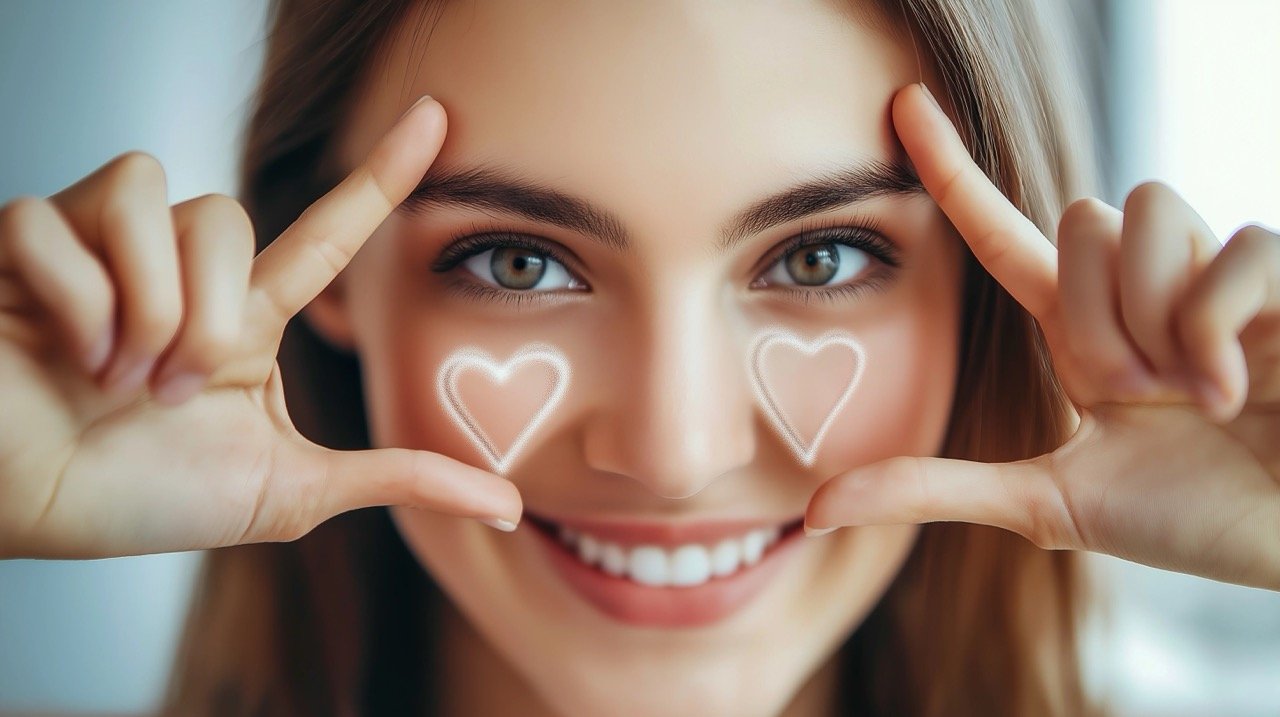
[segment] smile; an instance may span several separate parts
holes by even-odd
[[[526,522],[531,525],[557,573],[583,598],[610,617],[631,624],[672,627],[704,624],[728,616],[762,590],[790,552],[800,543],[803,516],[783,522],[740,521],[692,524],[650,523],[621,523],[573,520],[556,521],[526,512]]]

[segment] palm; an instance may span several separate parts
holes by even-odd
[[[0,462],[14,478],[0,483],[0,499],[6,524],[20,527],[34,541],[56,535],[69,555],[142,553],[161,544],[171,549],[211,547],[297,532],[287,525],[290,483],[280,459],[302,460],[301,442],[284,411],[279,381],[249,381],[239,385],[213,385],[178,407],[158,405],[142,393],[122,398],[109,398],[73,364],[17,342],[17,331],[0,336],[0,392],[23,410],[0,436]],[[254,516],[269,516],[272,524],[264,524]],[[268,501],[276,506],[261,510]]]
[[[1280,511],[1280,482],[1274,446],[1260,439],[1267,433],[1278,434],[1277,417],[1247,410],[1225,427],[1206,420],[1195,407],[1100,404],[1084,411],[1078,433],[1049,457],[1051,475],[1058,488],[1066,516],[1041,519],[1035,539],[1042,547],[1092,550],[1167,569],[1184,570],[1189,566],[1203,566],[1199,573],[1231,582],[1241,582],[1254,571],[1248,563],[1260,557],[1256,537],[1273,530]],[[1262,461],[1270,454],[1270,467]]]

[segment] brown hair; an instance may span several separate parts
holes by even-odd
[[[332,715],[431,712],[438,692],[429,676],[439,674],[435,620],[445,598],[401,541],[383,508],[340,515],[296,542],[243,546],[213,551],[207,557],[167,700],[166,713],[178,715]],[[864,715],[1080,715],[1096,713],[1084,696],[1077,650],[1077,627],[1088,598],[1077,553],[1044,550],[1004,530],[960,523],[925,524],[911,555],[879,603],[841,648],[839,682],[842,711]],[[1031,0],[881,0],[881,10],[937,71],[958,128],[979,164],[1013,202],[1050,236],[1067,202],[1092,190],[1091,147],[1078,88],[1054,48],[1041,5]],[[327,189],[325,164],[362,78],[412,4],[411,0],[277,0],[273,6],[265,69],[244,143],[241,198],[253,219],[261,248]],[[1017,460],[1054,450],[1069,433],[1068,402],[1056,380],[1038,325],[975,261],[967,255],[957,388],[942,456],[989,461]],[[301,433],[320,443],[342,449],[368,446],[357,359],[334,351],[296,319],[287,329],[280,356],[288,404]]]

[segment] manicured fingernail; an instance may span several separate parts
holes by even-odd
[[[171,405],[176,405],[186,400],[199,391],[204,383],[204,376],[196,373],[183,372],[169,376],[160,383],[159,387],[154,393],[155,398],[162,404]]]
[[[510,532],[516,530],[517,524],[501,518],[489,518],[487,519],[481,519],[480,522],[499,530],[506,532]]]
[[[804,528],[805,535],[809,537],[818,537],[832,532],[841,526],[836,526],[825,528],[812,528],[805,523]]]
[[[939,112],[942,112],[942,109],[935,97],[926,85],[922,82],[918,83],[925,95]]]

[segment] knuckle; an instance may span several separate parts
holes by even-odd
[[[1090,227],[1096,226],[1106,220],[1115,210],[1100,199],[1093,197],[1083,197],[1073,201],[1065,208],[1059,223],[1059,229],[1060,233],[1073,228]]]
[[[109,162],[106,168],[108,176],[112,181],[127,185],[165,186],[167,179],[165,171],[159,160],[151,154],[137,150],[131,150],[120,155]]]
[[[252,234],[253,228],[251,220],[246,210],[235,198],[219,193],[209,193],[190,200],[192,210],[202,223],[206,222],[220,231],[229,233]]]
[[[1177,196],[1171,187],[1165,183],[1157,180],[1150,180],[1138,184],[1127,195],[1124,208],[1126,214],[1132,211],[1143,211],[1167,201]]]
[[[883,480],[890,482],[900,482],[904,484],[908,481],[915,486],[914,500],[910,502],[908,520],[915,522],[923,521],[937,514],[942,505],[928,478],[923,462],[917,458],[909,456],[901,456],[890,459],[885,465]]]
[[[1075,255],[1079,249],[1086,251],[1091,247],[1117,241],[1119,237],[1119,211],[1099,199],[1092,197],[1085,197],[1074,201],[1064,210],[1058,224],[1056,242],[1063,255]],[[1069,271],[1078,268],[1069,260],[1063,265],[1063,269]]]
[[[1258,224],[1250,223],[1241,227],[1234,232],[1224,246],[1223,251],[1259,253],[1265,256],[1280,257],[1280,235],[1275,234]]]
[[[39,215],[47,211],[46,200],[32,196],[20,196],[9,201],[0,207],[0,236],[16,236],[24,234],[29,226],[34,223]]]

